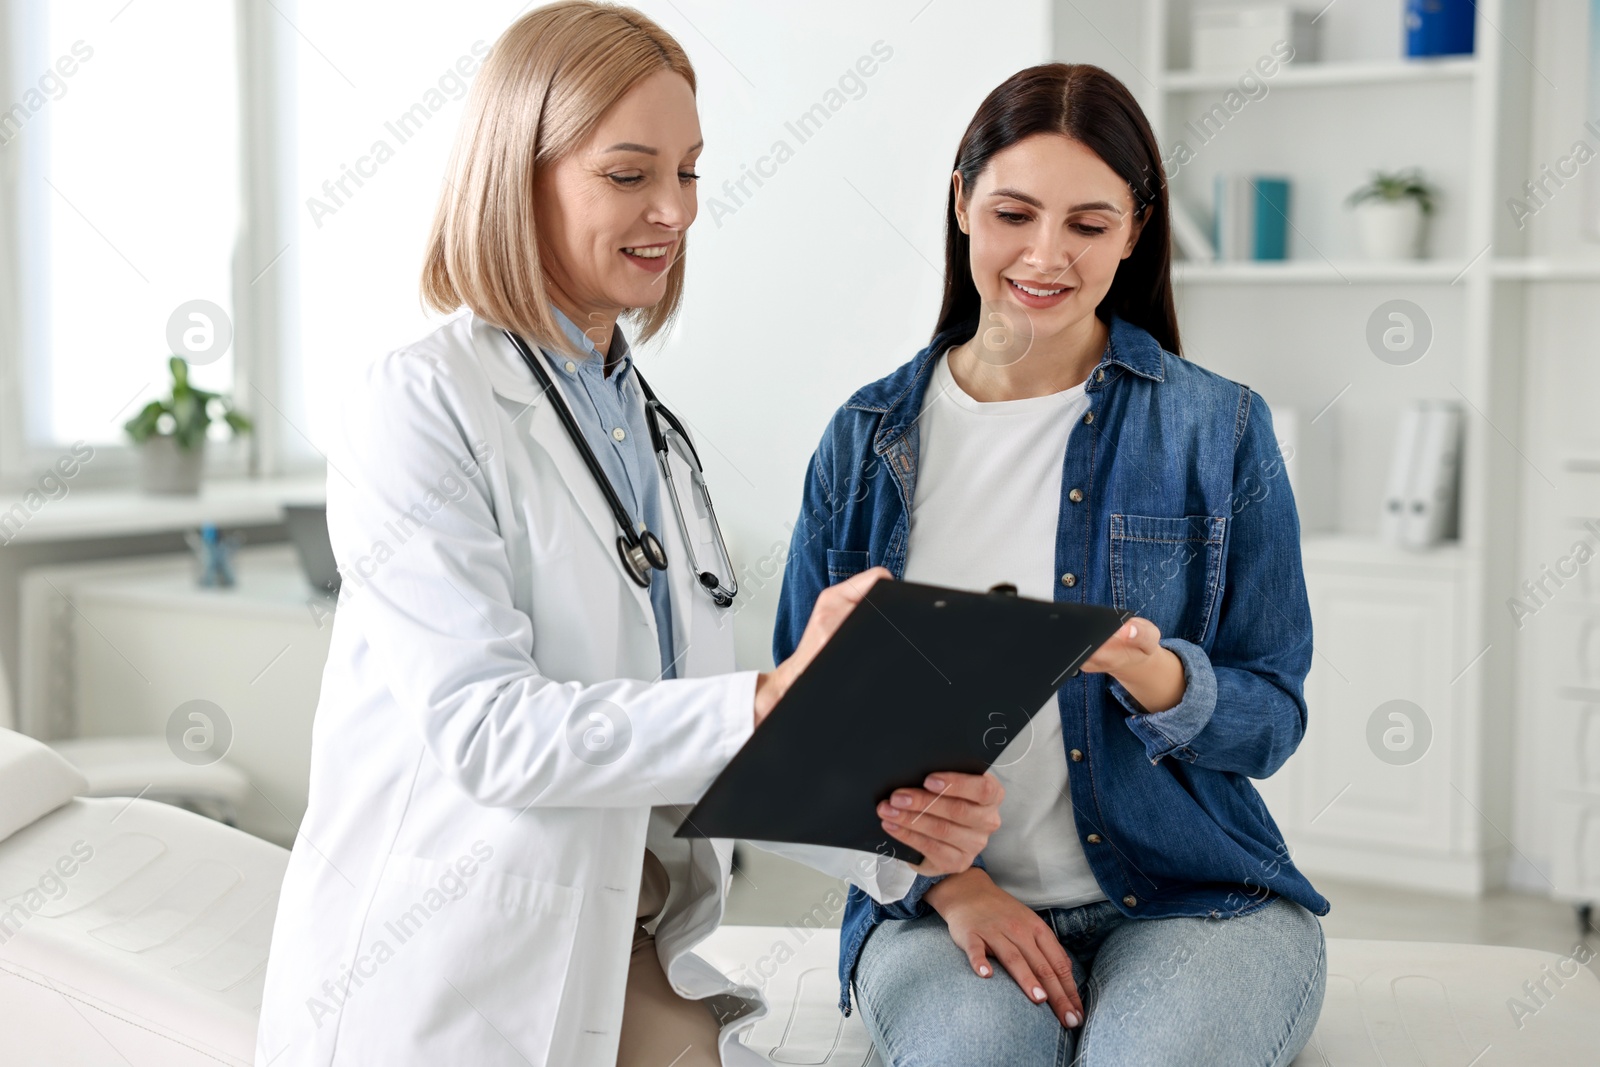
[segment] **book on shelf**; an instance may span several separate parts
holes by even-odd
[[[1473,0],[1406,0],[1404,20],[1407,58],[1420,58],[1473,54],[1476,4]]]
[[[1287,259],[1288,218],[1290,209],[1290,184],[1287,178],[1236,174],[1218,174],[1214,186],[1213,244],[1221,261],[1274,261]]]

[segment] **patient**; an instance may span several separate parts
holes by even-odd
[[[1021,732],[995,740],[1003,822],[972,869],[945,878],[921,878],[902,901],[884,906],[852,888],[841,938],[841,1009],[850,1011],[850,987],[888,1064],[1288,1064],[1307,1042],[1319,1015],[1327,975],[1320,921],[1330,905],[1291,864],[1281,835],[1249,780],[1271,775],[1298,746],[1307,723],[1303,686],[1313,648],[1296,513],[1266,404],[1254,391],[1182,359],[1171,287],[1168,194],[1157,144],[1145,117],[1122,83],[1095,66],[1053,64],[1022,70],[989,94],[960,140],[950,181],[943,303],[930,345],[889,376],[861,389],[835,414],[810,465],[783,586],[774,650],[779,660],[793,652],[818,593],[849,575],[881,565],[900,578],[975,590],[1010,581],[1024,596],[1117,607],[1129,617]]]

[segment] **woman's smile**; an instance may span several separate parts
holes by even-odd
[[[673,240],[664,242],[623,247],[620,251],[627,260],[636,266],[653,274],[658,274],[668,268],[672,261],[670,254],[677,242]]]
[[[1014,298],[1025,307],[1038,310],[1054,307],[1070,297],[1075,290],[1073,286],[1064,286],[1057,283],[1029,280],[1023,281],[1012,278],[1006,278],[1009,290]]]

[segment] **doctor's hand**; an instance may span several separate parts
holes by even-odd
[[[986,846],[991,833],[1000,827],[999,809],[1005,790],[993,773],[977,775],[954,772],[938,772],[925,778],[922,788],[900,788],[876,808],[886,834],[919,851],[925,858],[911,869],[928,876],[951,875],[966,871]]]
[[[893,580],[890,572],[884,567],[875,567],[843,580],[823,590],[819,595],[805,629],[794,652],[774,669],[758,676],[755,693],[754,710],[755,725],[759,725],[870,589],[879,580]]]

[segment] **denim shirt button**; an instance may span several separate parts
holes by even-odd
[[[1100,835],[1091,832],[1086,839],[1089,844],[1096,844],[1101,843],[1102,839]]]
[[[1075,586],[1077,580],[1075,574],[1068,572],[1062,575],[1061,581],[1064,586],[1071,587]]]
[[[1135,896],[1130,894],[1123,897],[1122,902],[1129,908],[1135,907],[1139,902]]]
[[[1082,501],[1084,495],[1080,488],[1074,488],[1069,491],[1068,497],[1071,502],[1077,503]]]
[[[1083,422],[1086,424],[1092,424],[1094,420],[1094,411],[1089,411],[1084,415]]]
[[[1095,378],[1097,382],[1104,381],[1105,374],[1103,368],[1096,370]]]
[[[1075,748],[1070,750],[1070,758],[1075,762],[1081,762],[1083,758],[1083,754],[1081,750]]]

